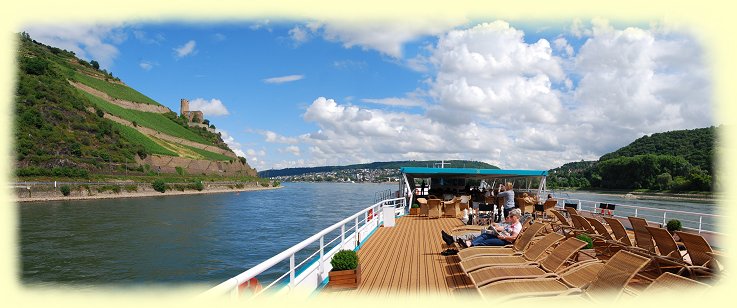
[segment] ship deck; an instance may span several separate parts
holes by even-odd
[[[423,294],[445,296],[476,294],[470,280],[457,264],[458,260],[457,256],[444,256],[439,253],[447,248],[441,239],[440,231],[463,225],[458,218],[443,218],[433,219],[417,216],[405,216],[397,219],[395,227],[381,227],[366,241],[358,252],[361,269],[361,282],[356,290],[341,290],[326,288],[320,294],[403,296],[414,294]]]

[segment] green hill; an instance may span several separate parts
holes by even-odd
[[[687,191],[710,191],[713,186],[713,165],[717,128],[709,127],[696,129],[671,131],[644,136],[613,152],[604,155],[597,161],[579,162],[569,163],[549,171],[548,187],[585,187],[615,189],[633,189]]]
[[[204,150],[213,146],[230,151],[219,135],[199,127],[190,127],[186,120],[172,112],[162,114],[123,108],[73,86],[70,81],[78,82],[114,98],[141,104],[161,106],[149,97],[127,86],[109,72],[100,69],[95,61],[88,62],[75,57],[74,53],[34,41],[25,33],[21,33],[18,40],[17,53],[18,72],[15,93],[15,135],[17,176],[61,176],[82,177],[98,173],[109,173],[118,170],[144,170],[143,164],[155,164],[149,159],[151,155],[170,156],[202,160],[223,161],[244,166],[240,170],[251,169],[243,160]],[[174,143],[140,133],[138,126],[194,143],[189,145]],[[108,119],[108,114],[132,122],[126,126]]]

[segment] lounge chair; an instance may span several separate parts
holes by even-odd
[[[550,233],[526,249],[522,255],[510,255],[478,256],[476,257],[463,259],[459,264],[463,270],[468,274],[476,270],[489,266],[512,265],[518,265],[537,260],[541,258],[549,248],[562,239],[566,237],[556,233]]]
[[[606,217],[602,217],[607,223],[612,231],[615,240],[623,244],[624,246],[631,247],[633,246],[632,242],[624,226],[618,219],[614,218]]]
[[[657,295],[677,291],[689,291],[691,295],[695,295],[691,292],[697,291],[699,293],[703,293],[709,290],[710,286],[706,284],[681,276],[669,272],[665,272],[656,279],[644,290],[639,295]]]
[[[562,213],[556,210],[551,210],[551,213],[556,217],[558,222],[550,225],[553,226],[553,231],[559,231],[567,237],[574,237],[577,231],[579,232],[582,230],[577,230],[573,227]]]
[[[615,240],[604,225],[598,220],[594,218],[586,217],[585,218],[596,231],[597,233],[598,234],[606,240],[611,241],[615,241]]]
[[[427,201],[428,209],[428,218],[439,218],[440,216],[440,210],[441,202],[443,202],[439,199],[430,199]]]
[[[522,231],[512,245],[500,246],[477,246],[464,249],[458,252],[458,257],[462,260],[468,259],[484,255],[507,255],[520,254],[528,248],[536,234],[545,227],[545,224],[539,223],[534,223],[533,225]]]
[[[717,260],[713,256],[714,252],[708,242],[700,235],[679,231],[675,231],[683,243],[686,249],[692,265],[710,268],[712,272],[716,273],[719,271],[720,267]]]
[[[636,246],[640,248],[644,249],[651,253],[655,254],[655,246],[652,237],[646,228],[648,224],[646,220],[642,218],[630,216],[628,219],[630,222],[634,232],[635,236]]]
[[[599,269],[593,278],[591,272],[585,272],[575,273],[566,279],[560,277],[504,280],[488,284],[477,289],[484,299],[503,301],[521,297],[581,294],[591,300],[600,301],[607,299],[615,299],[619,297],[628,283],[650,260],[646,258],[630,252],[623,250],[618,252]],[[578,286],[574,281],[585,281]]]
[[[563,269],[566,262],[568,260],[588,243],[575,238],[569,238],[552,250],[550,254],[543,259],[538,263],[530,263],[518,266],[494,266],[481,269],[470,273],[469,276],[475,286],[480,287],[486,284],[497,281],[507,279],[532,278],[540,278],[546,275],[558,272]]]
[[[653,260],[661,270],[665,270],[672,269],[677,270],[677,274],[682,275],[685,273],[690,277],[704,276],[709,277],[713,275],[713,272],[708,267],[696,265],[690,265],[684,260],[677,244],[671,235],[666,229],[651,227],[648,226],[647,229],[652,236],[656,244],[658,255],[654,256]]]
[[[576,209],[576,208],[568,206],[567,206],[563,208],[565,208],[565,209],[569,215],[580,215]]]

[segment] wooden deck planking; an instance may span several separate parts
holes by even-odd
[[[463,224],[456,218],[449,218],[429,219],[425,217],[411,216],[398,218],[395,227],[381,227],[366,241],[358,252],[362,271],[361,282],[357,290],[336,290],[326,289],[321,292],[327,294],[353,294],[378,296],[405,296],[416,294],[453,295],[455,289],[470,287],[470,279],[462,272],[457,264],[458,260],[455,256],[446,257],[439,254],[445,247],[440,237],[440,230],[448,230]]]

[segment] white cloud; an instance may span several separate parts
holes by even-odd
[[[270,20],[266,19],[255,23],[249,26],[249,30],[250,29],[255,31],[256,30],[264,29],[268,31],[268,32],[272,32],[272,30],[270,26]]]
[[[229,112],[222,102],[218,99],[212,99],[208,100],[201,98],[197,98],[189,101],[190,110],[198,110],[203,112],[206,117],[211,116],[217,116],[228,115]]]
[[[158,65],[158,63],[149,61],[142,61],[139,63],[139,67],[146,71],[150,71],[153,67]]]
[[[240,157],[246,157],[246,155],[241,148],[241,144],[235,140],[232,136],[227,133],[229,132],[219,129],[215,129],[217,130],[215,131],[220,133],[222,139],[235,154]]]
[[[298,138],[292,137],[286,137],[278,134],[272,131],[264,131],[258,132],[265,136],[265,141],[271,143],[293,144],[299,143],[298,142]]]
[[[368,98],[366,99],[361,99],[362,102],[384,105],[393,106],[410,107],[423,106],[426,104],[422,101],[417,99],[409,98],[405,98],[389,97],[391,98],[373,99]]]
[[[265,83],[274,84],[278,84],[296,81],[304,78],[304,75],[288,75],[286,76],[267,78],[263,80]]]
[[[220,42],[226,40],[227,38],[227,36],[221,33],[216,33],[212,35],[213,40],[217,41],[215,42]]]
[[[305,42],[309,40],[310,38],[310,34],[309,30],[301,26],[295,26],[295,27],[289,30],[288,33],[290,37],[296,44],[300,44]]]
[[[127,37],[121,29],[122,25],[118,24],[109,24],[105,25],[95,24],[56,24],[52,25],[44,24],[38,24],[23,28],[35,40],[59,48],[71,51],[75,53],[77,57],[87,60],[96,60],[102,68],[110,69],[118,55],[119,51],[115,44],[121,44]]]
[[[164,41],[165,41],[165,37],[161,33],[151,36],[147,33],[145,31],[139,30],[133,30],[132,32],[135,38],[139,41],[146,44],[159,44]]]
[[[176,48],[174,48],[175,53],[177,58],[182,58],[196,53],[196,42],[197,41],[191,40],[189,41],[183,45]]]
[[[452,19],[435,18],[420,20],[379,20],[362,23],[354,21],[328,21],[314,22],[307,24],[306,28],[301,28],[302,32],[307,29],[329,41],[341,42],[346,49],[355,46],[359,46],[366,50],[372,49],[395,58],[402,58],[402,45],[425,36],[437,35],[466,22],[461,19]]]
[[[282,149],[279,150],[281,151],[290,153],[295,156],[300,156],[301,152],[299,147],[295,145],[291,145],[293,146],[288,146]]]

